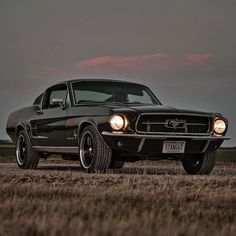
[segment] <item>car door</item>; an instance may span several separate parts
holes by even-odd
[[[63,83],[50,88],[45,92],[42,107],[36,111],[36,119],[31,121],[31,127],[33,135],[32,140],[33,138],[33,145],[36,146],[57,147],[62,147],[66,146],[66,133],[65,126],[66,110],[64,106],[66,98],[68,92],[67,85]]]

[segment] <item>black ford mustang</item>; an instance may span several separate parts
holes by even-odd
[[[64,159],[80,160],[81,166],[89,172],[103,172],[110,168],[121,168],[125,162],[145,159],[154,160],[163,159],[180,160],[186,172],[190,174],[209,174],[215,165],[215,152],[225,139],[228,123],[226,118],[219,114],[177,109],[162,105],[152,92],[146,86],[134,83],[109,80],[80,79],[71,81],[62,82],[49,88],[34,101],[33,105],[11,113],[7,123],[7,132],[16,145],[16,160],[19,167],[25,169],[37,167],[40,157],[47,157],[52,154],[61,154]]]

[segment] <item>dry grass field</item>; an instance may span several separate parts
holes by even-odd
[[[1,158],[0,169],[0,235],[123,235],[232,235],[236,234],[236,166],[232,164],[219,164],[210,176],[189,176],[184,174],[180,165],[161,162],[154,165],[145,163],[128,164],[121,170],[111,171],[107,174],[87,174],[82,172],[78,164],[64,161],[59,164],[54,161],[42,161],[38,170],[33,171],[19,170],[16,165],[11,159]]]

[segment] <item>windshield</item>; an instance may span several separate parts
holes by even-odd
[[[150,104],[152,105],[157,104],[161,104],[154,96],[149,89],[144,86],[133,84],[124,83],[110,82],[73,82],[72,87],[74,99],[76,105],[87,103],[111,103],[134,104]]]

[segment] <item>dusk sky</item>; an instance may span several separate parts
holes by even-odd
[[[236,0],[231,0],[171,0],[80,0],[34,0],[0,0],[0,92],[1,96],[0,105],[0,139],[9,139],[5,132],[6,120],[10,112],[31,104],[36,96],[47,87],[60,81],[80,77],[98,77],[113,78],[144,83],[152,89],[162,103],[180,108],[219,112],[223,114],[229,119],[230,125],[228,135],[232,137],[231,141],[224,142],[224,146],[236,146],[236,108],[235,104],[236,76]]]

